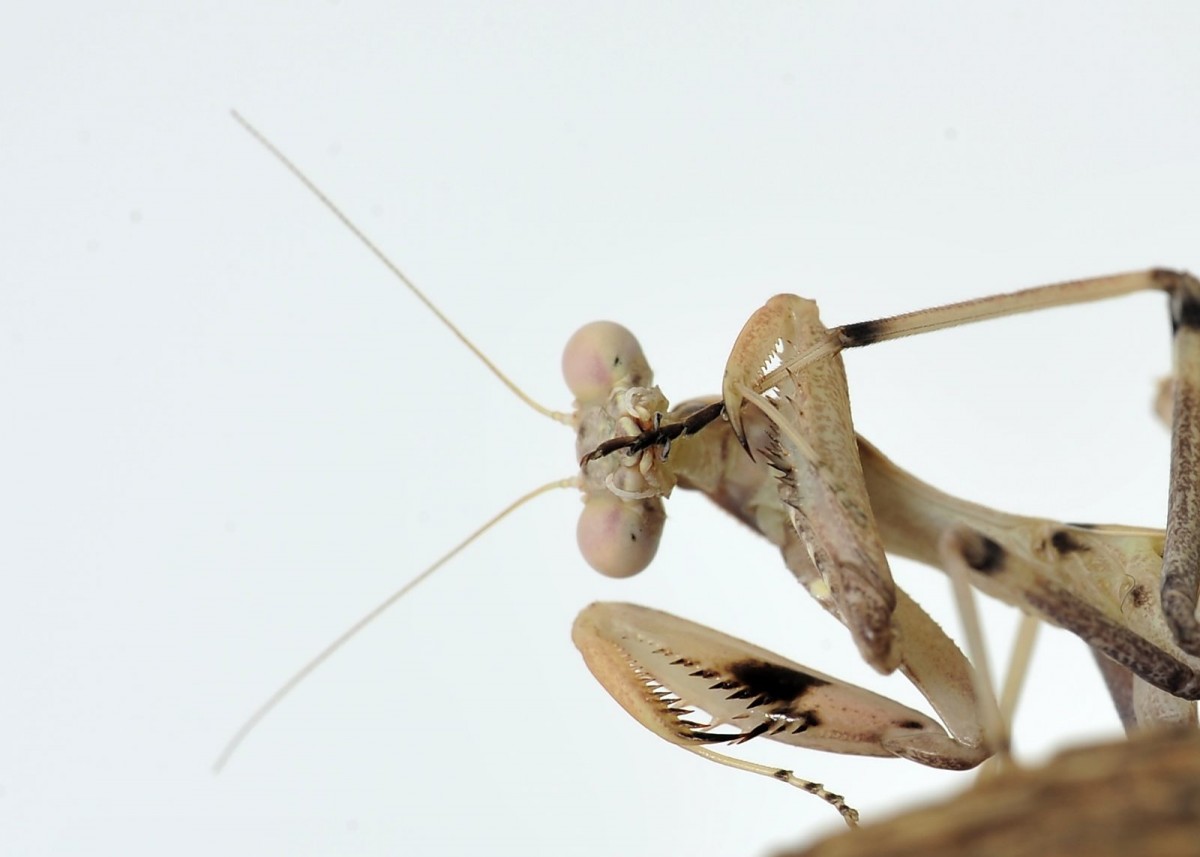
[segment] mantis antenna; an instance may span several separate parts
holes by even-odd
[[[573,422],[570,414],[549,409],[532,399],[511,380],[464,334],[449,319],[367,235],[297,166],[263,134],[235,110],[230,110],[232,117],[311,192],[376,258],[380,260],[397,279],[421,301],[451,333],[455,336],[515,395],[535,411],[558,422],[569,425]]]
[[[546,483],[521,496],[491,518],[402,587],[394,592],[355,622],[288,679],[258,707],[237,731],[222,750],[213,766],[214,773],[219,773],[246,738],[269,713],[304,680],[346,643],[388,609],[508,514],[539,495],[555,489],[576,486],[577,480],[573,477]]]
[[[386,610],[410,592],[485,532],[519,507],[542,494],[558,488],[579,487],[578,477],[569,477],[544,484],[519,497],[471,533],[454,547],[356,621],[288,679],[258,707],[236,732],[223,749],[213,765],[214,772],[219,773],[248,736],[269,713],[318,667]],[[233,118],[280,162],[341,221],[348,230],[356,237],[507,387],[521,400],[539,413],[561,423],[572,425],[572,415],[546,408],[532,399],[491,362],[478,347],[457,328],[438,308],[359,228],[348,216],[269,140],[236,111],[231,111]]]

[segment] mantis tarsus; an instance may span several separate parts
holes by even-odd
[[[827,330],[818,320],[814,303],[789,296],[775,297],[746,324],[727,366],[721,398],[688,402],[670,411],[633,336],[615,324],[588,325],[571,339],[564,356],[564,373],[577,404],[570,416],[546,410],[517,390],[298,170],[263,140],[411,290],[526,402],[575,428],[582,472],[570,481],[586,495],[577,535],[586,560],[603,573],[627,577],[652,561],[664,517],[661,501],[676,486],[699,490],[780,547],[786,565],[822,606],[846,625],[864,659],[882,673],[899,669],[916,684],[944,722],[685,620],[630,605],[596,604],[581,613],[573,635],[590,668],[622,706],[658,735],[714,760],[789,782],[829,800],[851,824],[857,816],[839,797],[780,768],[750,764],[713,752],[712,745],[763,737],[822,750],[906,758],[936,767],[966,769],[1007,748],[1002,715],[986,686],[982,646],[971,640],[972,665],[933,620],[892,582],[884,549],[942,568],[957,582],[963,609],[970,609],[967,582],[1042,619],[1072,630],[1095,648],[1127,728],[1195,719],[1194,699],[1200,696],[1200,637],[1195,623],[1198,505],[1193,452],[1199,442],[1200,286],[1190,275],[1154,270],[1038,288]],[[1163,290],[1171,299],[1176,355],[1171,515],[1167,532],[1123,527],[1073,525],[1001,513],[942,494],[904,472],[853,431],[846,382],[838,351],[1002,315],[1107,298],[1147,289]],[[453,554],[457,548],[335,641],[259,710],[222,755],[221,764],[264,713],[338,646]]]

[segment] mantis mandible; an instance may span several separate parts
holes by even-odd
[[[518,390],[277,150],[247,125],[499,378],[536,409],[576,428],[580,475],[531,491],[571,485],[583,490],[585,502],[578,529],[580,548],[590,565],[611,576],[633,575],[651,563],[665,517],[661,502],[676,486],[700,490],[780,548],[786,565],[821,606],[846,626],[864,660],[884,674],[898,669],[915,684],[943,721],[686,620],[631,605],[596,603],[579,614],[573,636],[593,674],[627,711],[659,736],[715,761],[779,779],[826,799],[853,825],[857,815],[840,797],[783,769],[749,763],[714,752],[713,745],[763,738],[834,752],[901,757],[935,767],[965,770],[1006,749],[1005,718],[987,686],[982,644],[969,639],[974,666],[933,620],[893,582],[885,552],[907,556],[947,571],[969,613],[968,584],[1074,633],[1094,647],[1124,723],[1131,729],[1166,722],[1193,722],[1200,689],[1200,640],[1195,617],[1199,533],[1193,452],[1200,440],[1196,393],[1200,380],[1200,285],[1190,275],[1154,270],[1048,286],[831,329],[824,328],[811,301],[779,295],[751,317],[732,350],[720,399],[695,400],[670,410],[633,335],[611,322],[588,325],[569,341],[562,365],[577,406],[570,416],[543,409]],[[1169,294],[1175,339],[1171,513],[1167,531],[1109,526],[1072,525],[1002,513],[942,494],[903,471],[854,432],[840,350],[1009,314],[1153,290]],[[232,740],[218,767],[277,701],[357,631],[482,532],[492,521],[357,623],[274,694]]]

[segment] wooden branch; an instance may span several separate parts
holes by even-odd
[[[885,821],[827,839],[807,849],[781,852],[776,857],[926,857],[933,854],[942,857],[1065,857],[1084,854],[1090,857],[1171,857],[1200,854],[1200,734],[1194,730],[1158,732],[1133,739],[1064,751],[1043,767],[1018,770],[978,784],[945,803],[914,810]]]

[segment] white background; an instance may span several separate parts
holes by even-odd
[[[747,314],[777,291],[816,297],[830,325],[1046,282],[1155,265],[1200,267],[1200,12],[1194,4],[704,4],[195,3],[114,3],[22,5],[7,12],[0,42],[0,642],[0,849],[9,854],[752,854],[839,828],[824,804],[776,783],[705,764],[630,722],[587,675],[568,637],[573,614],[592,599],[633,600],[687,615],[919,706],[913,689],[857,664],[845,632],[809,602],[769,549],[698,497],[676,495],[659,560],[641,579],[601,580],[574,553],[575,498],[562,493],[520,511],[362,635],[268,719],[219,778],[208,769],[227,736],[270,690],[351,621],[523,490],[573,470],[572,436],[519,404],[227,115],[236,106],[288,152],[536,399],[566,409],[558,352],[574,328],[597,317],[620,320],[640,335],[668,397],[715,393],[728,348]],[[859,427],[896,460],[939,487],[1006,509],[1066,519],[1162,525],[1168,437],[1149,415],[1154,380],[1169,369],[1164,299],[1145,295],[881,345],[846,357]],[[1046,633],[1015,728],[1024,758],[1120,729],[1084,646],[1061,632]],[[968,784],[969,779],[896,761],[828,757],[757,742],[746,753],[841,790],[869,818]],[[896,563],[896,575],[958,633],[941,574]],[[998,607],[986,619],[999,658],[1016,617]]]

